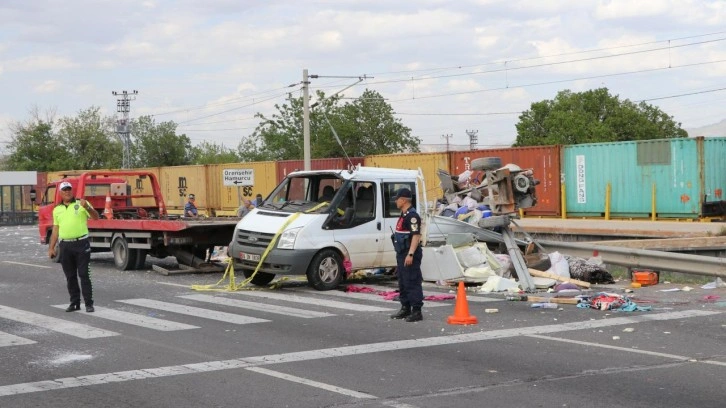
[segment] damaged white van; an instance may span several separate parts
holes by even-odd
[[[257,271],[251,283],[265,286],[277,275],[306,275],[310,285],[319,290],[331,290],[338,286],[346,274],[346,264],[353,270],[396,267],[395,253],[390,237],[400,214],[392,198],[400,188],[409,188],[413,194],[413,205],[421,214],[426,201],[424,180],[421,171],[367,167],[359,167],[349,170],[332,170],[300,171],[289,174],[260,205],[239,221],[229,248],[229,255],[235,260],[235,269],[242,270],[247,278]]]

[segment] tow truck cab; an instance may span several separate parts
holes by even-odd
[[[405,187],[413,192],[413,205],[420,212],[426,200],[423,179],[421,171],[364,167],[359,166],[351,170],[334,170],[302,171],[289,174],[262,203],[238,222],[228,251],[238,268],[249,278],[258,269],[251,283],[265,286],[277,275],[306,275],[310,284],[318,290],[333,290],[344,279],[346,272],[344,262],[349,262],[351,270],[395,267],[396,260],[390,236],[400,215],[393,198],[398,190]]]

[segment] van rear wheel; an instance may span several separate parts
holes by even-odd
[[[342,258],[337,251],[330,249],[324,249],[316,254],[313,258],[307,272],[307,277],[309,284],[317,290],[323,291],[335,289],[343,279],[345,271]]]

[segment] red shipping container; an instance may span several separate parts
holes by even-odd
[[[538,201],[536,206],[525,210],[525,215],[542,216],[561,216],[561,145],[551,145],[549,146],[536,146],[464,151],[450,152],[451,174],[456,175],[470,169],[471,160],[484,157],[500,157],[503,165],[513,163],[524,169],[532,168],[534,172],[534,177],[541,182],[536,188]]]

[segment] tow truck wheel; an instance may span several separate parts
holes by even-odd
[[[137,251],[129,249],[128,243],[124,237],[117,237],[112,244],[112,250],[115,266],[120,270],[128,270],[133,268],[136,266],[137,256]]]
[[[136,261],[134,267],[133,265],[133,269],[137,270],[144,269],[147,255],[147,250],[145,249],[137,249],[135,250],[136,254]]]
[[[307,278],[310,285],[316,289],[322,291],[335,289],[343,279],[345,270],[341,256],[335,250],[329,249],[325,249],[315,254],[307,272]]]
[[[275,278],[275,274],[263,272],[258,272],[254,276],[250,283],[259,286],[266,286]],[[243,270],[243,275],[244,273],[245,278],[249,278],[255,272],[251,270]]]
[[[55,256],[51,258],[51,261],[54,263],[60,263],[60,251],[61,251],[60,247],[59,242],[56,242],[55,249]]]

